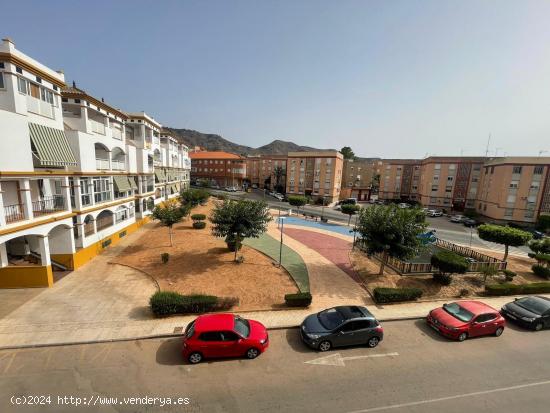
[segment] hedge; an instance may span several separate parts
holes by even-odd
[[[206,227],[206,223],[203,221],[196,221],[191,225],[196,229],[204,229]]]
[[[506,283],[502,284],[490,284],[485,286],[485,293],[491,296],[510,295],[533,294],[550,293],[550,282],[537,282],[539,283],[521,284],[519,285]]]
[[[206,215],[204,214],[194,214],[190,216],[193,221],[202,221],[206,219]]]
[[[375,288],[373,292],[374,296],[374,300],[378,303],[385,303],[405,301],[412,301],[417,299],[421,297],[423,293],[421,289],[417,288],[388,288],[378,287],[380,288]]]
[[[532,266],[532,270],[535,275],[545,278],[550,279],[550,268],[547,267],[539,264],[535,264]]]
[[[312,300],[312,295],[308,292],[301,292],[303,293],[290,294],[286,294],[284,298],[285,298],[285,304],[290,307],[307,307],[311,304]]]
[[[206,295],[183,295],[176,292],[166,291],[160,291],[153,294],[150,299],[150,306],[153,313],[157,316],[162,316],[174,314],[198,314],[207,312],[227,310],[238,304],[239,300],[235,297],[221,297]]]

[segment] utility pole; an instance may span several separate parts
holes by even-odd
[[[485,154],[485,157],[488,157],[490,141],[491,141],[491,135],[490,133],[487,141],[487,142]]]

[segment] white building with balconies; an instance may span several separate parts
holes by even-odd
[[[6,39],[0,45],[0,133],[4,138],[0,140],[0,287],[51,286],[59,275],[83,265],[102,250],[136,229],[152,210],[154,204],[174,196],[189,185],[188,153],[175,141],[164,158],[160,134],[162,125],[145,113],[128,114],[94,97],[75,85],[66,87],[64,73],[52,70],[17,50],[12,40]]]

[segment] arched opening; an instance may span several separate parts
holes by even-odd
[[[151,197],[150,197],[147,199],[146,208],[148,211],[152,211],[154,208],[154,199]]]
[[[111,226],[114,224],[113,213],[113,212],[109,210],[105,210],[98,214],[98,215],[96,219],[96,229],[98,232]]]
[[[126,155],[124,151],[120,148],[118,147],[113,148],[113,149],[111,154],[112,158],[111,166],[112,170],[123,170],[125,169],[126,159]]]
[[[41,266],[41,261],[39,243],[39,238],[42,236],[33,234],[31,235],[26,235],[13,238],[5,242],[5,245],[9,266],[25,266],[34,265]]]
[[[74,268],[73,259],[73,255],[75,252],[75,245],[73,235],[72,226],[63,224],[60,224],[53,228],[48,234],[50,260],[53,272],[53,279],[55,283],[57,281]]]
[[[116,209],[115,214],[115,223],[119,223],[128,219],[129,217],[129,209],[125,206],[120,206]]]
[[[96,161],[96,170],[109,170],[109,164],[110,152],[106,146],[100,143],[95,143],[94,145]]]
[[[95,230],[94,221],[95,221],[92,215],[87,215],[84,220],[83,230],[84,232],[84,236],[87,237],[92,235],[95,234]]]
[[[153,160],[153,156],[150,154],[149,153],[147,157],[148,159],[148,165],[149,169],[152,169],[154,165]]]

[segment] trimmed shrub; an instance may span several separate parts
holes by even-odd
[[[537,228],[541,231],[545,232],[550,229],[550,215],[540,215],[537,220]]]
[[[196,221],[191,225],[196,229],[204,229],[206,226],[206,222],[202,221]]]
[[[450,285],[452,281],[452,277],[450,274],[434,273],[433,276],[433,280],[438,283],[442,285]]]
[[[312,295],[308,292],[301,292],[303,293],[287,294],[284,296],[285,304],[290,307],[307,307],[311,304],[312,300]]]
[[[540,283],[521,284],[519,285],[507,283],[503,284],[490,284],[485,286],[485,293],[490,296],[513,295],[529,294],[533,294],[550,293],[550,282],[538,282]]]
[[[160,291],[153,294],[150,299],[150,306],[153,313],[157,316],[162,316],[174,314],[197,314],[214,311],[220,311],[227,310],[238,304],[238,298],[232,297],[219,297],[207,295],[183,295],[176,292],[166,291]]]
[[[204,214],[194,214],[190,216],[193,221],[202,221],[206,219],[206,215]]]
[[[412,301],[417,299],[421,297],[423,293],[421,289],[417,288],[387,288],[379,287],[374,289],[373,293],[375,301],[378,303],[386,303],[406,301]]]
[[[510,282],[514,280],[513,279],[517,274],[513,271],[506,269],[502,271],[502,272],[505,277],[506,281]]]
[[[539,264],[535,264],[532,266],[532,270],[535,275],[548,279],[550,279],[550,268],[547,267]]]
[[[169,260],[170,254],[168,253],[162,253],[161,255],[161,259],[162,263],[166,264]]]

